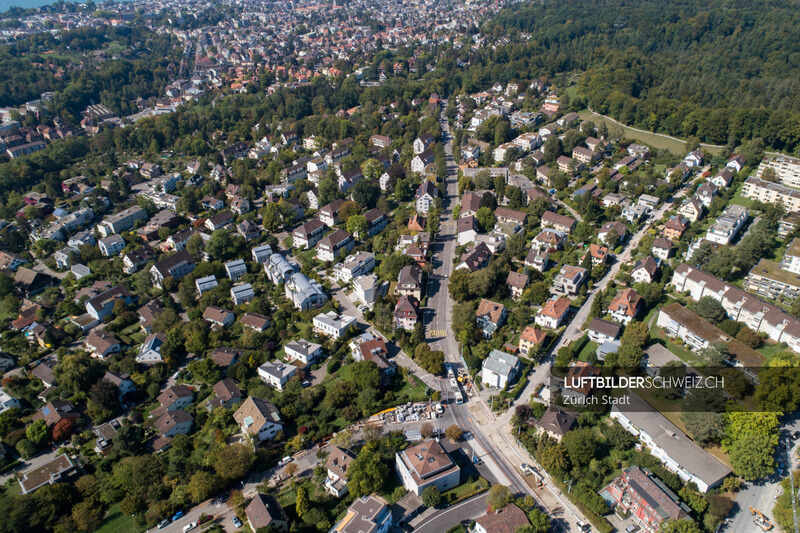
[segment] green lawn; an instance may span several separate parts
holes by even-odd
[[[597,349],[599,345],[592,341],[587,341],[580,350],[577,355],[578,360],[585,362],[589,362],[595,355]]]
[[[630,139],[653,147],[660,150],[667,150],[677,155],[685,153],[685,141],[654,133],[637,131],[625,125],[621,125],[625,137]],[[593,121],[597,126],[601,122],[605,122],[609,129],[617,127],[617,123],[613,121],[586,109],[578,113],[582,119]],[[717,154],[721,153],[722,147],[718,147],[711,145],[701,144],[701,148],[713,154]]]
[[[740,205],[748,208],[752,208],[753,200],[746,198],[742,196],[743,182],[739,187],[734,197],[730,199],[730,204]]]
[[[107,517],[96,531],[98,533],[135,533],[141,530],[136,526],[132,517],[123,514],[119,512],[119,505],[116,504],[109,509]]]

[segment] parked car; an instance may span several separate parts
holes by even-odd
[[[243,524],[241,520],[236,516],[233,516],[232,518],[232,522],[235,527],[237,528],[241,528]]]
[[[170,523],[170,521],[169,519],[165,519],[158,523],[158,529],[163,529],[167,527]]]
[[[281,467],[287,464],[293,460],[291,456],[285,456],[278,464],[278,466]]]
[[[639,531],[640,529],[641,528],[637,525],[631,525],[626,528],[626,533],[635,533]]]
[[[182,531],[185,533],[194,529],[198,527],[198,526],[197,522],[191,522],[183,527]]]
[[[185,515],[184,511],[178,511],[173,515],[172,520],[173,522],[179,519]]]

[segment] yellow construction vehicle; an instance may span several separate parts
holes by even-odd
[[[770,531],[774,527],[766,516],[760,511],[756,509],[751,506],[750,509],[751,514],[754,518],[755,524],[759,526],[763,531]]]

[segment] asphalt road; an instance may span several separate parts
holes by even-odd
[[[424,322],[429,343],[433,349],[441,349],[446,355],[445,360],[457,369],[463,365],[452,330],[452,312],[453,302],[450,298],[448,290],[449,277],[453,270],[452,259],[455,255],[456,239],[456,227],[452,217],[452,209],[458,202],[457,167],[452,156],[452,141],[444,114],[447,104],[443,101],[442,125],[447,166],[447,174],[445,180],[446,195],[442,199],[442,209],[439,233],[433,246],[432,259],[433,272],[431,276],[432,280],[429,284],[427,305],[424,309]],[[448,413],[459,427],[469,432],[488,454],[484,461],[491,464],[507,479],[512,490],[519,494],[533,494],[532,490],[520,477],[514,469],[497,450],[474,421],[466,404],[449,403]]]
[[[463,521],[469,521],[478,518],[486,513],[488,506],[488,491],[481,495],[448,508],[436,514],[415,528],[416,533],[440,533],[448,530]]]
[[[781,481],[787,476],[776,474],[768,478],[759,480],[755,483],[749,482],[736,495],[734,507],[732,511],[731,522],[720,530],[725,532],[760,531],[753,521],[750,511],[750,507],[757,509],[769,517],[776,529],[778,528],[773,517],[773,510],[777,496],[782,494]],[[795,470],[799,465],[795,455],[800,447],[800,439],[794,439],[791,435],[796,431],[800,431],[800,415],[795,414],[782,428],[781,444],[776,454],[777,460],[785,462],[786,458],[784,443],[788,441],[790,445],[790,455],[793,460],[789,470]],[[799,491],[797,486],[794,491]]]

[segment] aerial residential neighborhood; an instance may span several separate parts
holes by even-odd
[[[186,532],[461,533],[796,531],[800,441],[800,216],[800,163],[792,99],[796,42],[767,57],[747,55],[767,32],[782,41],[792,28],[777,16],[769,33],[751,5],[736,24],[721,0],[628,4],[587,2],[353,1],[271,3],[134,1],[13,7],[1,13],[0,60],[7,71],[0,92],[0,532]],[[762,11],[794,21],[780,5]],[[708,67],[731,62],[728,74]]]

